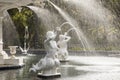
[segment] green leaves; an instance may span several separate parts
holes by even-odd
[[[24,26],[28,26],[28,23],[27,22],[29,18],[33,16],[33,12],[30,10],[26,8],[24,8],[20,11],[22,12],[17,11],[16,14],[12,16],[13,21],[19,21],[19,23],[20,23]]]
[[[113,2],[120,2],[120,0],[110,0]]]
[[[16,8],[15,8],[8,10],[9,15],[10,13],[11,18],[13,21],[16,27],[16,31],[18,32],[20,42],[22,47],[23,47],[24,41],[25,31],[25,27],[28,26],[29,38],[27,38],[27,44],[31,43],[30,42],[30,39],[34,39],[33,38],[35,34],[35,23],[33,21],[33,16],[34,18],[33,14],[34,15],[32,11],[28,8],[24,7],[23,6],[20,13],[19,10]]]

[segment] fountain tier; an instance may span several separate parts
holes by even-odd
[[[2,70],[6,69],[4,70],[9,69],[13,69],[22,67],[24,64],[23,63],[23,59],[15,58],[17,57],[13,56],[10,58],[9,58],[7,53],[3,50],[3,44],[2,39],[3,41],[2,34],[2,23],[3,17],[0,17],[0,70]],[[10,50],[11,54],[16,54],[16,46],[10,46]]]

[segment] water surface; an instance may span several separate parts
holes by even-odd
[[[28,56],[24,57],[25,66],[23,68],[15,70],[10,70],[0,71],[0,80],[120,80],[120,59],[119,57],[115,57],[99,56],[70,56],[69,59],[70,61],[69,62],[61,63],[61,66],[59,71],[61,72],[61,78],[51,79],[43,79],[37,78],[37,73],[31,72],[29,72],[29,69],[34,62],[34,64],[36,63],[43,57],[45,56],[42,54],[38,54],[35,56]]]

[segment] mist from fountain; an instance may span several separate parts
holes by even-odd
[[[17,45],[20,43],[18,33],[16,30],[16,28],[8,12],[7,11],[6,9],[3,13],[4,15],[3,23],[4,29],[3,27],[4,34],[2,34],[6,36],[3,36],[3,39],[6,39],[4,41],[6,45],[6,46],[13,45]],[[14,41],[15,39],[16,43]],[[6,33],[6,31],[7,31],[7,32]],[[8,42],[10,43],[7,43]],[[17,43],[18,43],[18,44],[17,44]]]
[[[103,7],[100,1],[98,2],[97,2],[94,0],[89,4],[90,2],[89,0],[82,1],[76,0],[77,1],[70,0],[72,1],[66,0],[68,1],[63,0],[69,5],[75,4],[75,8],[78,12],[81,19],[82,20],[86,21],[88,25],[88,27],[89,28],[93,28],[94,30],[97,26],[98,28],[98,33],[97,30],[95,35],[99,35],[96,37],[101,38],[103,38],[105,36],[109,43],[112,41],[118,40],[117,39],[117,34],[116,36],[117,31],[115,27],[114,26],[113,21],[114,16],[110,11]],[[77,21],[77,18],[74,19],[62,9],[50,1],[47,1],[54,6],[54,7],[60,14],[64,20],[68,21],[59,26],[62,28],[64,25],[68,24],[74,28],[78,28],[75,31],[77,32],[77,36],[80,36],[78,37],[80,41],[80,42],[82,45],[83,46],[79,45],[84,48],[82,49],[89,50],[94,50],[93,45],[97,45],[96,42],[92,42],[96,44],[91,45],[92,39],[91,42],[85,37],[88,36],[88,32],[87,35],[83,35],[86,34],[87,30],[87,28],[85,33],[84,30],[81,29],[82,25]],[[60,23],[58,22],[62,23],[60,21],[56,19],[58,17],[54,17],[57,15],[52,14],[54,13],[49,11],[49,10],[41,8],[34,6],[27,6],[36,13],[41,20],[42,22],[46,27],[46,29],[51,30],[52,28],[52,31],[54,27]],[[82,14],[81,12],[80,10],[82,10]],[[87,26],[83,26],[83,27],[87,27]],[[87,5],[91,5],[89,6]],[[95,33],[94,31],[93,33]],[[79,5],[80,4],[82,5]]]
[[[34,11],[37,16],[41,22],[42,22],[45,27],[45,29],[49,30],[53,30],[53,28],[57,25],[59,25],[57,24],[61,21],[58,20],[58,15],[50,12],[49,10],[38,7],[34,6],[26,6],[29,8],[33,11]]]
[[[93,49],[91,45],[90,45],[88,40],[86,38],[82,31],[79,27],[76,21],[71,17],[64,11],[61,9],[56,5],[50,1],[47,2],[51,3],[51,6],[52,4],[55,8],[61,15],[67,22],[68,20],[67,24],[69,24],[74,28],[75,28],[76,33],[80,41],[81,42],[84,49],[85,51],[87,49],[89,52],[91,48]],[[60,26],[62,26],[67,23],[64,23]]]
[[[107,38],[107,40],[111,42],[112,40],[112,42],[116,40],[117,38],[118,40],[117,35],[117,31],[113,31],[112,29],[116,29],[116,27],[115,27],[117,23],[114,24],[113,21],[114,23],[115,16],[112,12],[103,6],[102,1],[98,1],[94,0],[90,1],[92,0],[62,0],[68,5],[74,5],[74,7],[79,15],[80,17],[81,15],[80,19],[81,18],[88,23],[90,28],[90,26],[92,27],[103,28],[103,31],[98,31],[98,37],[104,36],[104,34]]]
[[[69,4],[69,5],[73,4],[77,6],[75,6],[79,11],[82,7],[83,12],[84,10],[83,15],[85,12],[89,15],[87,16],[85,13],[84,17],[89,18],[87,17],[91,18],[94,18],[100,22],[106,24],[110,23],[109,20],[108,16],[111,15],[110,11],[108,10],[104,7],[102,5],[100,1],[92,0],[93,1],[89,0],[71,0],[65,1],[65,0],[63,1]]]

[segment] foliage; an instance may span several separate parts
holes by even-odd
[[[19,44],[23,47],[24,42],[25,28],[27,26],[28,26],[29,36],[29,40],[28,38],[27,43],[28,45],[33,37],[34,37],[35,33],[35,22],[33,22],[34,20],[34,16],[33,12],[29,9],[25,7],[23,7],[21,11],[21,12],[16,8],[8,10],[9,13],[16,27],[16,31],[17,30],[19,35],[20,41],[21,44]]]

